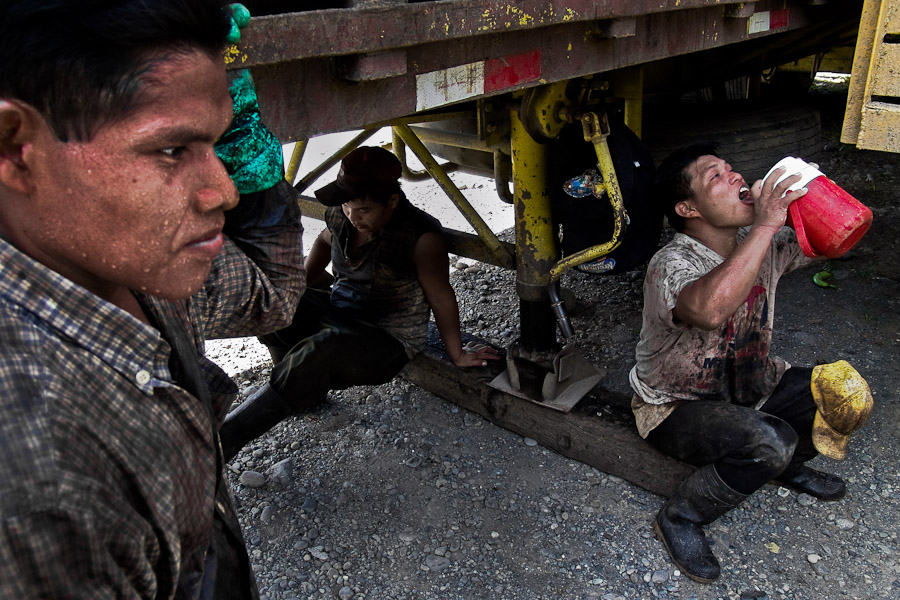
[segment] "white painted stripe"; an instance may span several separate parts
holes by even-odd
[[[770,30],[770,11],[763,11],[752,14],[748,20],[748,34],[752,35],[752,34],[764,32]]]
[[[484,94],[484,62],[480,61],[442,70],[416,75],[417,112],[478,96]]]

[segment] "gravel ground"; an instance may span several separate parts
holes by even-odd
[[[437,397],[399,377],[389,384],[330,393],[330,401],[316,413],[288,420],[244,450],[228,467],[262,595],[269,600],[312,598],[371,599],[546,599],[699,598],[763,599],[900,598],[900,483],[896,453],[900,401],[894,388],[900,352],[898,209],[896,198],[900,174],[895,155],[859,151],[837,144],[834,125],[840,117],[841,98],[821,97],[827,134],[820,162],[823,171],[875,211],[875,225],[849,259],[834,263],[835,290],[815,287],[810,268],[787,277],[780,288],[775,350],[793,363],[810,365],[846,357],[869,381],[877,402],[871,420],[855,437],[844,462],[815,458],[815,464],[847,479],[849,495],[839,502],[825,503],[771,484],[706,529],[723,569],[716,584],[697,584],[675,569],[649,526],[664,498],[548,450]],[[579,346],[590,361],[608,370],[601,387],[629,395],[627,378],[640,325],[642,271],[605,278],[569,272],[562,281],[579,300],[571,315]],[[451,279],[459,297],[464,329],[503,348],[519,334],[513,273],[459,259]],[[270,367],[265,350],[251,338],[210,343],[209,352],[249,394],[266,379]]]

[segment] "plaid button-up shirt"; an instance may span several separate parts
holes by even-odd
[[[270,332],[289,323],[304,285],[298,208],[293,190],[285,182],[266,192],[243,197],[238,207],[227,215],[225,248],[215,260],[204,289],[188,300],[177,302],[137,296],[154,328],[51,271],[0,239],[0,598],[213,598],[255,598],[257,594],[228,488],[222,475],[217,429],[238,390],[224,372],[203,356],[204,339]]]

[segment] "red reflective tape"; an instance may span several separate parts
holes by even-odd
[[[495,59],[489,59],[484,62],[484,93],[510,88],[531,81],[539,80],[541,74],[541,54],[539,50]]]
[[[772,10],[770,16],[770,29],[779,29],[788,27],[789,23],[789,17],[790,9],[782,9],[780,10]]]

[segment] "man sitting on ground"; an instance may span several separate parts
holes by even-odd
[[[274,364],[269,382],[228,415],[221,433],[227,459],[286,417],[324,402],[328,390],[360,385],[373,385],[390,381],[425,344],[430,311],[450,358],[457,367],[484,366],[499,355],[493,347],[462,348],[458,307],[449,279],[448,257],[440,223],[410,203],[400,187],[401,163],[391,152],[378,147],[360,147],[344,157],[337,180],[315,192],[319,201],[326,206],[326,228],[319,234],[305,262],[310,288],[302,298],[291,327],[260,338],[269,348]],[[322,279],[330,262],[334,276],[330,290],[311,289]]]
[[[842,479],[812,469],[804,464],[819,453],[843,460],[850,434],[864,424],[872,407],[872,398],[865,380],[845,361],[808,368],[793,366],[769,352],[772,337],[776,283],[782,274],[809,263],[791,230],[784,227],[788,206],[807,190],[787,191],[800,178],[794,174],[775,184],[783,169],[750,187],[711,147],[694,146],[677,151],[658,167],[656,194],[677,234],[650,261],[644,285],[643,323],[630,380],[635,393],[632,405],[640,435],[660,451],[698,467],[660,510],[653,527],[678,568],[694,580],[711,583],[721,571],[701,528],[733,508],[771,479],[823,500],[838,500],[846,491]]]

